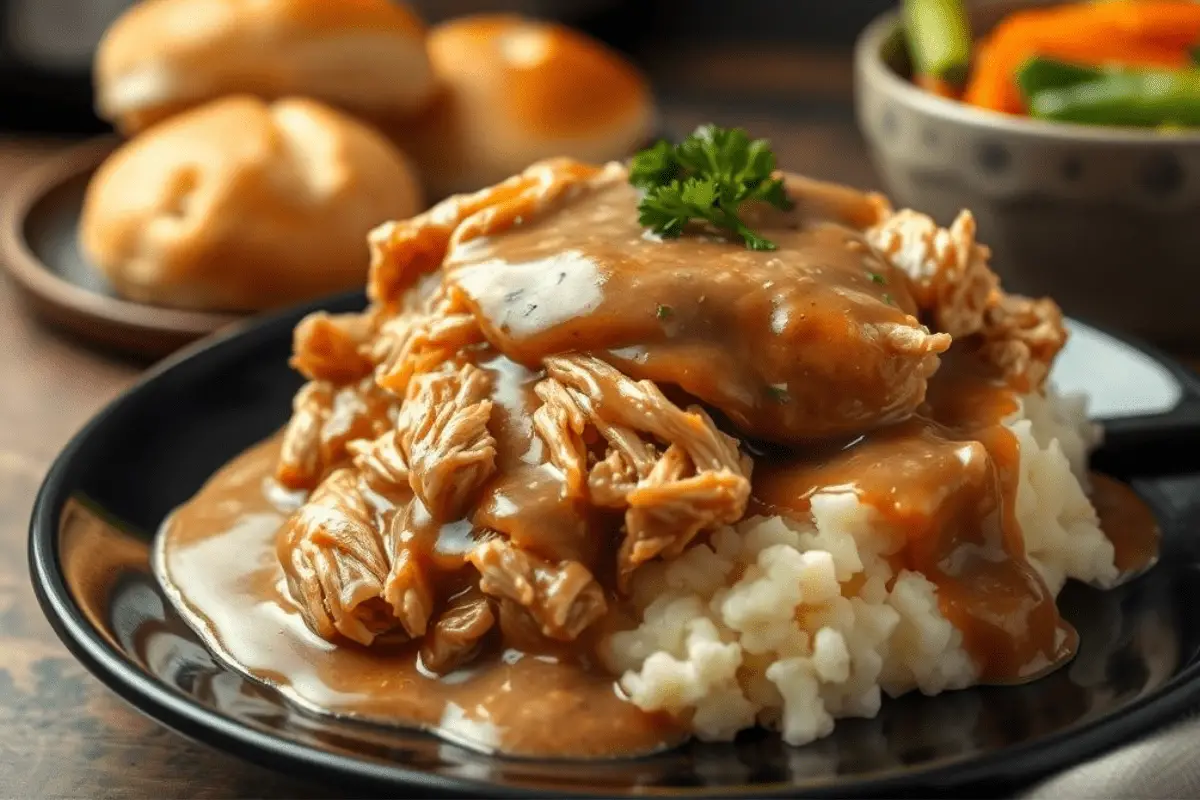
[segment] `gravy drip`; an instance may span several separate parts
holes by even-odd
[[[680,727],[665,716],[646,713],[619,698],[610,676],[588,662],[586,655],[547,645],[541,653],[495,648],[464,668],[439,679],[421,668],[413,644],[360,647],[351,642],[330,643],[309,631],[287,591],[275,551],[275,538],[288,510],[286,497],[271,489],[270,479],[280,447],[276,438],[246,452],[215,475],[196,496],[167,519],[158,538],[156,571],[176,604],[214,650],[245,674],[274,686],[299,705],[314,711],[421,728],[480,750],[543,757],[616,757],[642,754],[673,746],[685,737]]]
[[[919,325],[907,276],[869,247],[860,228],[876,213],[867,196],[852,197],[814,182],[794,181],[788,188],[798,207],[789,213],[760,209],[752,225],[777,244],[777,251],[754,252],[714,232],[665,241],[648,234],[637,222],[638,191],[622,178],[578,188],[554,210],[453,246],[445,261],[445,280],[464,292],[489,341],[507,357],[536,369],[547,355],[582,351],[604,359],[629,376],[679,388],[724,413],[742,433],[782,444],[847,433],[904,418],[921,401],[926,379],[936,367],[936,352],[945,347]]]
[[[937,586],[940,610],[963,633],[964,645],[979,667],[982,682],[1009,683],[1033,679],[1072,657],[1078,640],[1071,626],[1059,617],[1054,597],[1025,557],[1023,537],[1014,515],[1020,451],[1015,437],[1001,422],[1018,408],[1017,396],[964,358],[948,359],[930,385],[929,400],[921,413],[898,425],[870,432],[843,448],[832,448],[819,458],[759,462],[754,477],[754,497],[760,513],[808,514],[812,496],[821,491],[852,492],[875,510],[896,541],[891,567],[920,572]]]
[[[303,496],[284,493],[270,478],[280,449],[277,437],[247,452],[216,474],[202,490],[165,523],[158,540],[157,572],[178,606],[215,651],[250,676],[276,686],[297,704],[314,711],[421,728],[480,749],[543,757],[617,757],[657,751],[686,738],[681,723],[639,710],[619,697],[611,677],[593,659],[595,638],[622,622],[624,611],[610,588],[609,616],[574,644],[555,643],[502,622],[473,663],[439,678],[421,667],[415,645],[331,643],[310,632],[288,592],[275,551],[276,532]],[[1073,629],[1060,618],[1052,596],[1027,560],[1014,509],[1020,460],[1016,439],[1001,423],[1018,408],[1016,395],[967,358],[954,357],[935,376],[921,414],[849,441],[785,457],[759,457],[753,477],[754,512],[806,515],[817,491],[853,492],[878,512],[882,524],[895,536],[892,568],[919,571],[937,585],[941,610],[959,630],[986,683],[1015,683],[1035,678],[1068,660],[1078,644]],[[602,550],[616,538],[616,520],[592,518],[562,498],[559,473],[544,466],[545,455],[529,421],[537,375],[484,347],[463,356],[492,374],[499,465],[469,520],[434,524],[428,537],[443,580],[464,577],[464,555],[484,527],[500,531],[533,552],[599,565],[612,558]],[[1096,504],[1124,573],[1153,563],[1158,530],[1148,509],[1127,487],[1102,476],[1094,476]],[[387,498],[375,497],[376,510],[388,514]]]
[[[1101,528],[1114,546],[1114,558],[1117,569],[1124,576],[1139,574],[1157,563],[1161,534],[1158,524],[1151,510],[1131,488],[1122,482],[1098,473],[1091,473],[1091,499],[1099,517]]]

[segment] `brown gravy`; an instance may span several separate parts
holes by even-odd
[[[719,235],[691,235],[664,244],[647,234],[636,219],[637,190],[623,180],[575,193],[558,210],[454,247],[446,259],[446,280],[464,291],[490,343],[511,359],[534,367],[551,354],[583,351],[601,357],[634,378],[676,387],[724,412],[743,433],[779,443],[848,433],[905,417],[919,400],[919,389],[934,366],[933,355],[900,351],[886,331],[903,331],[919,339],[922,335],[907,277],[869,247],[854,222],[868,213],[815,182],[791,185],[796,211],[766,213],[755,226],[779,246],[776,251],[754,252]]]
[[[663,715],[648,714],[621,699],[611,676],[576,648],[498,651],[440,679],[420,667],[412,645],[362,647],[349,642],[330,644],[307,629],[285,587],[274,545],[278,529],[298,497],[284,492],[270,479],[280,449],[277,437],[249,450],[215,475],[196,496],[167,520],[158,540],[157,572],[178,606],[217,652],[250,676],[276,686],[299,705],[314,711],[427,729],[478,749],[547,757],[622,757],[664,749],[686,738],[679,724]],[[987,683],[1013,683],[1035,678],[1070,658],[1076,646],[1075,632],[1059,617],[1053,598],[1025,558],[1013,510],[1018,452],[1015,438],[999,423],[1017,407],[1014,394],[967,370],[951,368],[934,381],[926,414],[817,455],[785,461],[761,460],[754,476],[755,510],[768,513],[804,513],[813,492],[840,484],[857,493],[904,535],[905,544],[892,556],[895,567],[920,571],[937,585],[941,609],[960,630]],[[1097,474],[1093,497],[1124,573],[1149,566],[1157,549],[1158,529],[1147,506],[1125,485]],[[489,368],[503,370],[510,412],[522,404],[526,375],[513,365],[494,364]],[[515,443],[527,436],[516,415],[500,426]]]
[[[940,609],[963,634],[965,647],[980,667],[983,682],[1006,683],[1030,679],[1072,657],[1076,641],[1074,631],[1059,617],[1054,597],[1024,556],[1023,538],[1015,514],[1019,451],[1015,437],[1001,423],[1018,405],[1013,392],[956,366],[961,362],[951,360],[936,380],[925,415],[865,435],[851,445],[819,458],[761,464],[755,475],[754,492],[759,509],[770,514],[806,513],[813,493],[843,485],[877,510],[887,526],[900,534],[903,544],[891,558],[894,568],[920,572],[937,586]]]
[[[575,185],[551,198],[559,213],[522,215],[521,206],[491,208],[454,233],[443,264],[439,218],[397,235],[418,237],[373,271],[372,295],[386,319],[370,346],[326,318],[333,353],[308,342],[308,362],[339,361],[303,389],[283,441],[270,440],[231,463],[167,521],[159,539],[157,572],[189,619],[230,662],[312,710],[428,729],[483,750],[544,757],[620,757],[652,752],[685,739],[686,722],[643,712],[623,700],[595,656],[597,639],[623,622],[621,581],[647,560],[679,554],[696,535],[744,517],[748,498],[757,513],[806,514],[817,491],[854,492],[896,533],[891,565],[920,572],[937,586],[941,611],[958,628],[986,683],[1029,681],[1071,658],[1078,639],[1028,559],[1015,511],[1019,470],[1018,439],[1002,424],[1019,403],[969,339],[938,362],[950,339],[919,324],[910,279],[867,245],[861,229],[873,214],[871,200],[802,180],[790,186],[795,212],[763,212],[753,226],[779,245],[773,252],[752,252],[711,232],[696,231],[668,245],[648,237],[636,220],[636,191],[623,179]],[[1145,564],[1158,543],[1152,520],[1133,495],[1100,479],[1096,487],[1105,520],[1118,528],[1119,564]],[[405,271],[435,251],[439,285],[430,295],[405,283]],[[280,491],[271,477],[313,491],[299,514],[287,516],[303,498]],[[726,428],[674,398],[715,409]],[[751,466],[740,445],[770,447]],[[753,445],[731,438],[729,428],[759,440]],[[661,384],[661,395],[628,378]]]
[[[159,535],[156,570],[177,605],[217,653],[250,676],[279,688],[295,703],[310,710],[383,723],[424,728],[477,749],[520,755],[559,757],[615,757],[642,754],[673,746],[685,735],[668,717],[644,712],[619,698],[611,677],[598,668],[568,658],[567,653],[503,651],[439,680],[420,669],[411,646],[364,648],[349,642],[331,644],[312,633],[305,625],[286,590],[275,554],[275,538],[285,516],[286,498],[267,490],[278,453],[277,438],[247,451],[216,474],[199,493],[166,521]]]
[[[1153,566],[1158,560],[1160,533],[1158,523],[1149,507],[1128,485],[1104,475],[1092,472],[1091,479],[1092,487],[1091,498],[1100,520],[1101,528],[1114,546],[1114,558],[1117,568],[1122,575],[1137,574]]]

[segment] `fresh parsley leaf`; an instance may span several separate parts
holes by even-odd
[[[656,309],[656,315],[658,320],[665,321],[671,318],[673,314],[673,310],[671,306],[663,304],[657,304]]]
[[[871,281],[876,284],[881,285],[886,285],[886,281],[885,277],[881,274],[873,271],[868,271],[868,275]]]
[[[682,188],[679,181],[672,181],[668,184],[650,189],[639,205],[639,224],[650,229],[664,238],[676,238],[682,234],[684,225],[692,215],[692,210],[682,199]]]
[[[736,232],[751,250],[774,250],[774,243],[752,231],[738,216],[739,205],[747,201],[763,202],[783,210],[793,208],[782,181],[774,176],[776,160],[766,139],[750,140],[744,130],[704,125],[675,147],[661,141],[635,155],[631,166],[630,182],[645,192],[639,206],[639,223],[666,239],[680,236],[689,222],[697,220]]]
[[[679,175],[680,167],[675,155],[674,147],[668,141],[660,140],[649,148],[638,152],[633,158],[630,171],[630,182],[639,188],[650,189],[668,183]]]

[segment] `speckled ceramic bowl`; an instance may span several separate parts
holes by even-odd
[[[994,264],[1009,289],[1028,294],[1053,296],[1070,314],[1101,322],[1184,352],[1200,352],[1200,132],[1164,133],[1143,130],[1054,124],[989,112],[926,93],[908,82],[909,67],[896,16],[890,13],[872,23],[861,36],[856,53],[856,85],[858,118],[873,159],[895,203],[923,210],[947,224],[961,208],[971,208],[979,222],[980,240],[994,248]],[[994,0],[971,4],[972,25],[977,38],[1013,9],[1046,3]]]

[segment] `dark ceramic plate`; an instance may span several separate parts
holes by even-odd
[[[165,514],[189,497],[223,462],[284,424],[298,380],[286,366],[292,327],[305,310],[296,310],[199,346],[156,369],[79,433],[52,467],[36,503],[31,532],[30,565],[40,601],[60,636],[84,665],[129,702],[170,728],[240,756],[359,791],[450,790],[478,794],[727,795],[996,794],[1109,749],[1163,724],[1200,699],[1200,550],[1192,529],[1200,519],[1200,473],[1157,478],[1128,476],[1160,516],[1165,532],[1164,559],[1151,573],[1109,594],[1071,584],[1062,597],[1063,610],[1083,636],[1079,656],[1069,667],[1024,687],[974,690],[887,702],[877,719],[840,722],[834,735],[809,747],[789,748],[767,734],[748,735],[730,745],[695,745],[641,760],[574,764],[486,757],[426,735],[307,715],[266,687],[250,682],[216,661],[172,609],[150,572],[150,539]],[[1075,335],[1055,378],[1071,388],[1090,387],[1104,416],[1160,413],[1200,398],[1200,385],[1186,370],[1085,326],[1075,325]],[[323,304],[337,311],[361,306],[361,297],[341,297]],[[1108,467],[1121,472],[1120,453],[1110,453]]]

